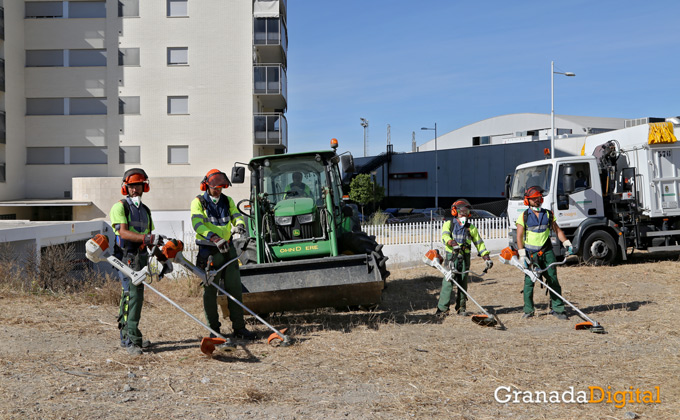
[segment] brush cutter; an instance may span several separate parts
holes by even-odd
[[[454,270],[447,270],[441,265],[443,262],[443,258],[435,248],[427,252],[423,258],[424,263],[437,269],[445,275],[446,280],[451,282],[469,298],[473,302],[480,308],[483,314],[476,314],[471,317],[472,321],[479,325],[486,326],[493,326],[498,325],[498,329],[502,330],[506,329],[498,317],[493,315],[488,312],[464,289],[454,280],[454,274],[464,274],[471,273],[480,277],[487,273],[487,269],[485,269],[481,275],[468,270],[463,272],[459,272]]]
[[[148,266],[136,272],[110,253],[108,240],[106,236],[99,234],[87,242],[86,247],[86,257],[94,263],[107,262],[122,273],[131,280],[134,285],[143,284],[169,303],[178,309],[212,333],[216,337],[204,337],[201,341],[200,350],[207,355],[211,355],[215,350],[230,351],[234,350],[235,346],[230,339],[223,336],[218,332],[210,328],[159,291],[149,284],[146,280],[147,276],[151,275],[149,271]],[[163,254],[159,255],[155,246],[152,252],[162,263],[168,258]],[[165,264],[162,272],[161,270],[161,277],[166,272],[171,270],[171,265]]]
[[[285,347],[292,345],[291,339],[285,335],[287,328],[281,330],[277,330],[241,302],[215,283],[214,279],[217,274],[231,264],[238,260],[240,255],[233,259],[228,261],[218,269],[205,271],[199,268],[187,260],[182,253],[183,247],[183,243],[178,240],[167,241],[164,247],[164,254],[167,255],[169,261],[177,263],[190,270],[193,274],[202,279],[206,285],[211,285],[252,315],[259,321],[273,332],[268,338],[267,343],[271,344],[277,340],[281,341],[280,346]],[[212,267],[212,260],[210,257],[208,266]]]
[[[551,292],[560,298],[575,310],[584,321],[576,324],[575,327],[576,330],[587,329],[594,333],[606,333],[604,327],[596,321],[593,320],[549,286],[542,279],[540,274],[546,271],[551,267],[566,263],[566,258],[561,262],[555,262],[549,265],[544,269],[540,269],[535,266],[531,269],[527,268],[519,261],[517,252],[508,246],[507,248],[503,249],[499,257],[499,258],[502,263],[511,265],[516,267],[526,274],[534,283],[537,281],[544,286]]]

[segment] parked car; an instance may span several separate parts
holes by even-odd
[[[490,212],[485,210],[477,209],[473,209],[472,208],[470,217],[471,219],[490,218],[496,218],[499,217]]]

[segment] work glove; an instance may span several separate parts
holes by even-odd
[[[487,270],[492,268],[493,267],[493,263],[490,258],[488,254],[482,257],[485,262]]]
[[[526,249],[520,249],[518,251],[519,257],[519,261],[523,264],[525,268],[529,268],[531,264],[531,260],[527,257],[526,253]]]
[[[162,268],[159,274],[159,280],[165,276],[173,271],[173,265],[171,261],[167,259],[166,260],[162,262]]]
[[[217,235],[213,235],[210,239],[210,241],[214,243],[217,247],[220,253],[224,253],[222,254],[228,253],[229,249],[229,242]]]
[[[160,247],[163,243],[163,238],[161,235],[147,234],[145,235],[144,236],[143,243],[148,247],[155,247],[153,246]]]
[[[232,234],[238,235],[240,237],[244,238],[248,236],[248,233],[244,225],[240,224],[238,225],[236,225],[232,230]]]
[[[447,244],[448,246],[453,248],[454,253],[455,252],[457,252],[460,250],[460,246],[455,240],[451,239],[447,242]]]
[[[565,240],[562,244],[566,251],[565,257],[567,257],[574,254],[572,243],[571,244],[570,240]]]

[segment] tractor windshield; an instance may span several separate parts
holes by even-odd
[[[323,205],[323,200],[321,195],[322,189],[326,184],[325,168],[322,162],[318,162],[313,156],[303,156],[301,157],[277,160],[271,160],[269,166],[263,165],[262,187],[261,191],[269,194],[269,199],[272,204],[279,202],[286,199],[291,199],[304,197],[312,198],[317,205]]]

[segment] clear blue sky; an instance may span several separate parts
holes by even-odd
[[[433,131],[421,131],[420,127],[433,127],[436,121],[439,135],[486,118],[513,113],[550,113],[550,61],[555,60],[556,70],[576,73],[576,78],[555,75],[555,114],[625,118],[680,116],[680,62],[677,1],[557,1],[347,0],[330,2],[318,0],[288,0],[288,139],[290,152],[327,148],[331,137],[339,138],[341,151],[349,150],[356,156],[363,156],[363,129],[360,124],[360,116],[369,120],[369,155],[385,151],[387,126],[391,125],[391,140],[396,151],[410,151],[412,134],[415,130],[417,145],[435,137]]]

